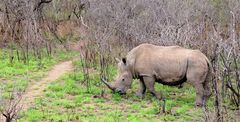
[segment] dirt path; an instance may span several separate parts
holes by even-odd
[[[49,83],[56,80],[65,73],[71,71],[73,69],[72,62],[73,61],[66,61],[61,63],[60,63],[54,66],[47,74],[43,79],[37,82],[31,82],[29,86],[26,90],[22,97],[22,99],[19,105],[21,105],[23,111],[26,110],[33,105],[35,98],[37,98],[43,95],[44,88],[45,89],[46,89]]]

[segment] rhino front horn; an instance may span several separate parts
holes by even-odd
[[[115,90],[109,82],[108,82],[103,78],[101,78],[101,80],[107,87],[113,91]]]

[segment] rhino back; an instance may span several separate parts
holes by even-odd
[[[173,82],[178,81],[184,78],[186,74],[187,66],[187,61],[189,57],[189,54],[191,54],[193,50],[186,49],[178,46],[157,46],[149,44],[143,44],[131,50],[127,56],[129,63],[129,67],[131,67],[133,73],[139,75],[139,76],[144,75],[154,76],[155,77],[164,81],[165,82]]]

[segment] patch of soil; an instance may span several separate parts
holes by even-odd
[[[72,61],[66,61],[61,63],[60,63],[54,66],[47,74],[43,79],[37,82],[31,82],[30,84],[23,95],[22,98],[21,102],[18,104],[23,107],[21,108],[24,110],[26,110],[32,106],[34,102],[35,98],[38,98],[42,96],[44,91],[47,87],[49,83],[56,80],[60,77],[67,72],[72,71],[73,69]]]

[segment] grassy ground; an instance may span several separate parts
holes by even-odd
[[[6,95],[13,90],[13,87],[21,91],[25,89],[27,87],[28,83],[34,80],[34,81],[38,81],[39,80],[45,75],[46,71],[50,69],[53,65],[63,60],[66,60],[71,58],[77,55],[77,53],[75,52],[70,52],[60,51],[52,56],[51,57],[45,56],[41,61],[37,59],[32,56],[29,57],[29,62],[25,65],[22,61],[18,61],[16,58],[13,63],[9,63],[9,58],[7,52],[3,50],[0,50],[0,84],[1,88],[4,92]]]
[[[158,84],[156,86],[157,91],[161,91],[166,99],[166,112],[162,114],[163,105],[163,101],[159,101],[153,97],[148,93],[144,99],[141,99],[135,96],[135,92],[138,86],[138,82],[134,81],[132,89],[128,91],[127,95],[121,96],[118,94],[112,94],[106,87],[102,85],[99,79],[97,72],[92,72],[90,76],[91,82],[91,87],[88,92],[85,84],[87,84],[83,81],[84,77],[81,71],[80,64],[77,60],[74,64],[76,68],[74,72],[67,74],[58,80],[49,85],[45,92],[44,98],[36,99],[36,104],[26,112],[22,113],[21,117],[20,122],[54,121],[58,122],[67,121],[72,121],[76,122],[80,121],[87,122],[96,122],[94,121],[103,122],[143,122],[147,121],[151,122],[168,121],[204,121],[204,113],[202,108],[194,108],[195,96],[195,91],[193,87],[188,84],[184,84],[183,88],[179,89],[176,87],[171,87],[165,86]],[[208,102],[209,109],[213,109],[213,99],[211,98]],[[112,71],[111,78],[116,72],[116,67],[111,67],[108,69]],[[104,96],[100,94],[104,92]]]

